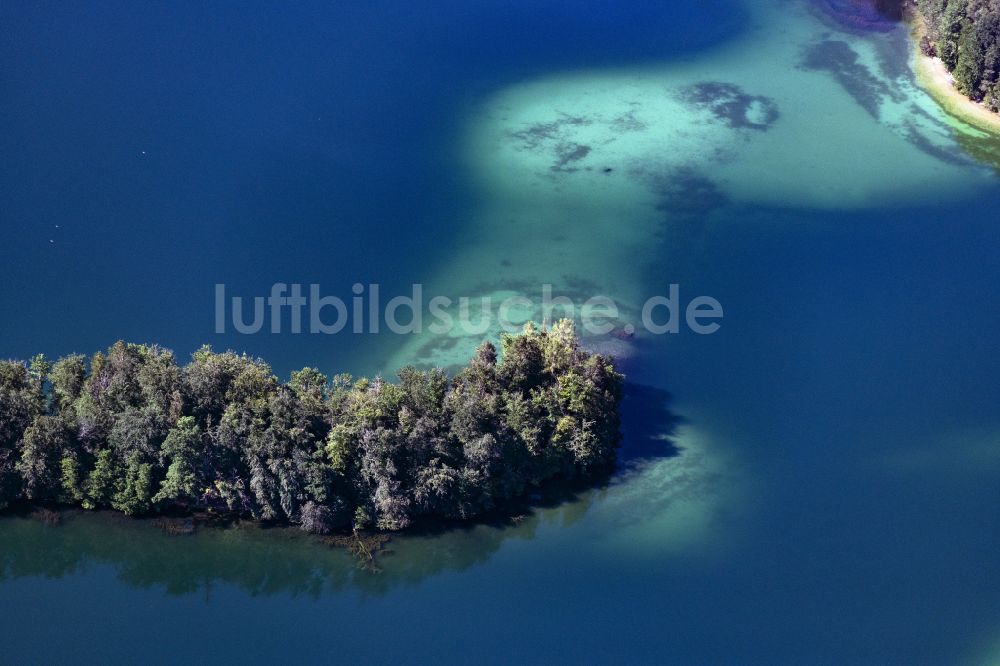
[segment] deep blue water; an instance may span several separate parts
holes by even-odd
[[[482,528],[400,543],[381,577],[357,572],[343,553],[275,534],[212,534],[184,540],[102,518],[78,517],[55,529],[18,519],[0,521],[0,661],[301,661],[739,663],[989,663],[1000,634],[1000,584],[994,575],[1000,550],[1000,357],[995,350],[1000,318],[999,180],[956,203],[871,205],[838,210],[778,205],[731,205],[702,225],[672,226],[650,244],[659,260],[640,277],[647,294],[663,293],[671,282],[726,304],[725,325],[717,335],[638,339],[626,366],[630,381],[669,392],[676,417],[710,439],[732,474],[708,475],[684,491],[697,497],[741,489],[708,520],[708,535],[676,553],[643,540],[657,529],[627,532],[635,517],[613,508],[614,488],[546,511],[517,529]],[[213,286],[222,282],[236,295],[265,295],[273,282],[317,283],[346,298],[353,282],[379,282],[387,294],[429,279],[457,255],[472,251],[465,236],[479,202],[461,153],[461,128],[475,105],[502,87],[552,72],[691,62],[743,36],[747,16],[737,2],[476,2],[329,4],[0,4],[0,357],[96,351],[119,338],[162,343],[183,357],[205,342],[264,356],[281,375],[303,364],[361,373],[382,367],[400,341],[392,336],[214,335]],[[626,435],[635,436],[653,416],[626,405]],[[633,548],[618,542],[618,529],[637,538]],[[663,543],[682,538],[663,528]]]
[[[283,373],[310,363],[364,371],[374,366],[358,359],[381,343],[376,339],[275,336],[214,336],[214,283],[226,283],[232,295],[266,295],[274,282],[323,284],[324,292],[349,298],[352,283],[381,283],[385,293],[406,293],[405,285],[426,280],[455,249],[448,241],[470,206],[454,156],[464,109],[506,83],[544,72],[694,54],[739,32],[741,12],[735,3],[619,3],[603,0],[584,3],[440,2],[427,9],[400,2],[332,3],[197,5],[103,3],[97,6],[13,3],[0,6],[0,130],[3,272],[0,295],[8,325],[0,331],[0,347],[6,355],[89,353],[119,339],[158,342],[184,355],[206,342],[262,355]]]

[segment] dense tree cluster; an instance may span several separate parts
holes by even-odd
[[[958,90],[976,101],[981,101],[994,112],[1000,110],[1000,0],[918,0],[918,6],[927,26],[927,35],[920,45],[926,55],[938,55],[953,76]]]
[[[563,320],[546,331],[528,325],[522,334],[503,336],[500,361],[495,346],[484,342],[468,365],[451,379],[441,370],[402,369],[397,383],[338,375],[331,380],[313,368],[296,372],[282,384],[262,360],[200,348],[187,366],[179,367],[172,353],[155,346],[118,343],[88,360],[77,354],[50,364],[40,355],[30,362],[0,361],[0,507],[17,500],[58,502],[92,508],[109,507],[134,516],[170,509],[236,512],[262,520],[288,521],[320,534],[344,525],[399,530],[421,516],[469,519],[548,479],[590,475],[611,465],[619,438],[618,409],[623,381],[608,358],[582,351],[571,322]]]

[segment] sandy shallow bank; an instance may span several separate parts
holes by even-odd
[[[921,38],[927,33],[922,17],[914,15],[909,17],[913,47],[914,69],[918,83],[926,90],[945,111],[957,119],[978,129],[1000,136],[1000,114],[991,111],[981,104],[970,99],[957,90],[954,85],[954,79],[940,58],[925,56],[919,46]]]

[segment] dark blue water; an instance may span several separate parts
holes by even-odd
[[[283,372],[311,363],[356,371],[376,367],[378,339],[337,336],[226,337],[214,335],[214,283],[226,283],[231,295],[266,295],[274,282],[317,284],[347,300],[352,283],[381,283],[385,293],[406,293],[405,285],[426,280],[455,249],[448,240],[471,206],[454,156],[464,109],[501,85],[550,70],[627,63],[704,50],[739,32],[741,12],[735,3],[630,3],[596,1],[585,3],[442,2],[426,9],[394,1],[367,3],[301,3],[292,8],[265,2],[223,6],[6,4],[0,10],[0,184],[3,261],[0,297],[8,324],[0,333],[3,355],[89,353],[119,339],[156,341],[185,355],[205,342],[262,355]]]
[[[1000,529],[994,517],[1000,505],[997,414],[1000,362],[993,350],[1000,321],[1000,264],[995,258],[1000,235],[992,219],[970,219],[949,207],[922,207],[843,214],[800,211],[744,211],[702,242],[684,244],[685,255],[670,256],[662,279],[700,284],[728,304],[725,330],[715,337],[682,340],[634,375],[649,379],[671,374],[680,395],[712,407],[709,413],[747,456],[742,463],[763,486],[750,524],[736,520],[726,528],[749,532],[736,557],[705,575],[671,580],[660,591],[685,611],[683,639],[667,640],[687,660],[859,663],[996,663],[982,652],[1000,626],[1000,589],[988,572],[996,567]],[[695,256],[699,247],[712,257],[710,268]],[[1000,203],[996,193],[982,193],[987,206]],[[691,639],[704,626],[707,634]]]
[[[989,663],[1000,651],[1000,585],[994,575],[1000,543],[1000,362],[995,343],[1000,321],[1000,233],[990,212],[1000,207],[1000,180],[956,203],[871,205],[842,210],[735,204],[713,212],[705,224],[670,226],[651,243],[659,260],[639,278],[650,295],[676,283],[726,304],[725,325],[717,335],[638,339],[626,370],[637,385],[627,403],[625,457],[636,456],[669,391],[670,417],[705,440],[722,467],[687,464],[698,440],[677,436],[679,471],[661,488],[644,475],[539,512],[519,524],[400,540],[378,576],[359,571],[344,553],[278,531],[220,531],[182,540],[108,516],[73,516],[57,529],[18,517],[0,520],[0,662],[261,661],[751,663]],[[0,5],[0,356],[91,352],[119,339],[159,342],[185,356],[204,342],[262,355],[282,374],[302,365],[363,373],[380,367],[401,342],[387,335],[215,335],[213,285],[224,282],[232,295],[266,295],[273,282],[317,283],[346,298],[353,282],[379,282],[388,294],[429,279],[462,252],[478,201],[461,150],[461,130],[471,109],[498,88],[552,72],[698,60],[744,35],[746,14],[737,2],[618,3],[603,1],[331,5]],[[665,522],[642,523],[651,506],[667,515]]]

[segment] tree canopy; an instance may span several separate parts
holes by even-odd
[[[293,373],[289,382],[281,382],[263,360],[203,347],[182,367],[171,352],[155,346],[119,342],[88,360],[76,354],[49,364],[41,355],[28,362],[0,361],[0,507],[22,499],[112,509],[134,516],[167,510],[232,512],[258,519],[292,522],[318,534],[349,526],[399,530],[423,516],[469,519],[551,478],[587,477],[612,466],[620,437],[618,412],[623,380],[609,358],[583,351],[570,321],[564,320],[543,331],[530,324],[519,334],[502,336],[500,350],[487,341],[453,378],[440,370],[401,369],[397,383],[339,375],[331,379],[312,367]]]
[[[948,70],[953,74],[956,89],[976,101],[980,101],[994,111],[1000,110],[1000,0],[918,0],[918,6],[927,26],[928,36],[921,46],[926,54],[939,56]]]

